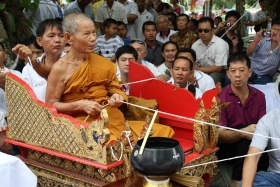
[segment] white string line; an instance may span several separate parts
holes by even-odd
[[[258,134],[245,131],[244,131],[237,129],[232,128],[219,125],[203,121],[197,120],[193,118],[186,117],[178,115],[165,112],[161,111],[158,111],[158,113],[160,113],[175,117],[188,120],[191,121],[205,124],[213,126],[220,128],[224,128],[225,129],[239,132],[252,135],[256,135],[262,137],[268,138],[276,140],[280,140],[279,138],[271,137]],[[156,110],[151,109],[146,107],[134,104],[123,101],[120,102],[122,102],[129,105],[140,108],[155,112]]]
[[[133,82],[126,83],[124,84],[120,84],[120,86],[126,85],[129,84],[127,85],[140,83],[142,82],[146,82],[151,80],[155,80],[156,78],[155,77],[153,78],[145,79]]]
[[[214,163],[222,162],[236,159],[241,158],[252,156],[259,154],[271,152],[275,151],[280,150],[280,148],[274,148],[276,149],[272,149],[268,150],[255,153],[247,154],[248,155],[237,156],[225,159],[218,160],[214,161],[208,162],[203,163],[190,166],[186,166],[181,168],[182,169],[186,169],[200,166]]]
[[[246,12],[244,12],[244,14],[230,27],[229,28],[220,38],[221,38],[225,35],[226,35],[228,31],[238,23],[238,21],[242,19],[246,14]],[[205,51],[206,52],[202,54],[196,61],[196,64],[201,58],[202,60],[202,58],[208,51],[209,50],[210,50],[213,45],[212,45]],[[254,7],[259,1],[260,0],[257,0],[250,8]]]

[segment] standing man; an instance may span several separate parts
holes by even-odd
[[[267,16],[266,4],[265,6],[266,3],[266,0],[259,0],[259,4],[261,8],[261,10],[260,10],[254,14],[253,19],[253,24],[251,24],[255,26],[254,28],[255,32],[259,32],[262,29],[271,29],[269,23],[270,19],[272,19]]]
[[[199,21],[198,31],[200,39],[195,42],[192,46],[192,49],[195,51],[198,58],[197,61],[197,65],[196,69],[208,74],[213,78],[216,85],[218,82],[221,87],[224,82],[225,76],[225,72],[224,67],[226,66],[229,52],[229,47],[227,43],[222,39],[214,35],[214,20],[210,17],[202,17]]]
[[[156,36],[157,32],[156,25],[153,21],[148,21],[143,24],[142,29],[143,35],[145,39],[145,43],[147,44],[147,56],[145,57],[145,61],[146,60],[157,66],[161,65],[164,61],[161,51],[162,45],[162,43],[156,40]]]
[[[153,17],[151,13],[148,12],[145,8],[144,0],[136,0],[136,3],[138,7],[138,18],[135,22],[136,28],[135,27],[136,31],[136,38],[143,40],[144,40],[144,37],[142,32],[142,28],[143,24],[147,21],[153,21]],[[132,37],[131,39],[133,39]]]
[[[136,3],[132,2],[134,1],[122,0],[118,0],[125,8],[126,13],[127,17],[127,21],[128,21],[127,25],[128,31],[128,35],[127,33],[128,38],[132,39],[136,37],[136,28],[135,21],[137,20],[138,16],[138,9]]]
[[[154,22],[157,20],[158,16],[157,12],[155,10],[152,6],[152,0],[145,0],[145,9],[150,13],[151,13],[154,19]]]
[[[64,10],[64,16],[67,16],[68,14],[75,13],[83,13],[93,20],[94,22],[94,15],[93,8],[91,2],[91,0],[75,0],[75,1],[68,4],[66,6]]]
[[[248,80],[252,73],[252,69],[250,67],[250,60],[246,54],[242,53],[234,53],[229,58],[227,64],[228,69],[227,71],[227,75],[231,81],[231,84],[223,88],[219,96],[221,103],[229,102],[230,104],[221,110],[221,125],[227,127],[233,128],[252,133],[255,131],[257,122],[266,114],[266,103],[264,94],[260,91],[248,85]],[[252,138],[252,134],[249,134],[238,131],[234,131],[223,128],[218,128],[218,143],[219,150],[217,153],[218,159],[222,159],[233,158],[231,157],[246,155]],[[238,187],[242,176],[242,170],[244,158],[233,159],[231,163],[233,165],[232,174],[230,185],[232,187]],[[262,163],[264,168],[266,168],[267,160],[264,156]]]
[[[172,41],[176,42],[180,49],[181,48],[191,48],[192,44],[196,41],[198,37],[197,34],[194,33],[188,30],[188,28],[189,16],[185,14],[180,14],[177,19],[177,28],[178,32],[170,36],[169,40]]]
[[[172,30],[168,28],[168,17],[167,17],[164,15],[160,15],[156,21],[157,27],[159,32],[158,33],[156,36],[157,41],[159,41],[163,43],[167,42],[172,34],[176,33],[177,31]]]
[[[38,26],[43,20],[50,19],[60,18],[56,4],[53,1],[49,0],[40,0],[39,3],[38,7],[35,11],[25,10],[24,8],[23,13],[26,19],[30,20],[32,26],[31,30],[34,36],[36,36],[36,31]]]
[[[120,3],[117,1],[111,0],[107,0],[105,1],[97,7],[96,13],[95,20],[97,24],[99,29],[98,30],[99,33],[97,34],[100,35],[105,34],[105,32],[103,24],[106,19],[111,18],[116,20],[117,21],[122,21],[126,24],[128,23],[126,13],[125,7]]]

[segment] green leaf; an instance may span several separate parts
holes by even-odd
[[[0,11],[4,10],[6,6],[5,3],[0,2]]]
[[[40,0],[34,0],[34,1],[32,4],[30,0],[20,0],[23,6],[26,10],[34,11],[37,10]]]

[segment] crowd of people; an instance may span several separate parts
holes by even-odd
[[[26,18],[31,21],[33,36],[27,38],[23,44],[18,44],[11,50],[26,63],[21,72],[5,68],[5,46],[0,43],[0,68],[2,69],[0,77],[0,119],[0,150],[15,149],[3,143],[7,123],[5,119],[6,115],[6,106],[4,94],[5,88],[4,82],[5,72],[10,71],[21,78],[30,85],[39,100],[54,106],[58,111],[72,116],[82,123],[85,119],[91,121],[97,118],[106,103],[110,121],[109,126],[111,133],[111,139],[118,139],[125,128],[125,119],[120,108],[128,98],[129,92],[129,61],[132,60],[147,67],[157,79],[173,84],[175,88],[182,88],[190,91],[195,98],[201,98],[206,91],[216,88],[220,90],[219,97],[221,101],[231,103],[225,108],[221,109],[221,125],[243,131],[235,131],[223,128],[218,129],[220,149],[217,154],[219,159],[234,157],[253,153],[261,152],[266,149],[277,148],[277,140],[271,140],[266,137],[273,136],[278,137],[280,132],[277,128],[279,110],[272,110],[280,106],[273,101],[267,99],[268,93],[275,92],[279,98],[279,83],[272,83],[280,66],[280,17],[276,16],[272,19],[265,15],[258,13],[261,18],[249,19],[246,25],[256,26],[256,37],[245,50],[241,35],[237,34],[236,30],[240,22],[241,14],[234,10],[227,12],[223,21],[220,17],[213,18],[207,16],[196,19],[186,14],[182,6],[178,4],[178,0],[171,0],[171,4],[160,2],[154,7],[151,0],[137,0],[133,1],[121,0],[102,0],[92,4],[90,0],[76,0],[66,5],[63,10],[50,0],[40,0],[37,11],[24,11]],[[231,186],[238,186],[242,182],[243,186],[252,186],[256,170],[266,170],[269,164],[268,172],[258,172],[254,186],[260,185],[265,181],[266,186],[279,186],[280,165],[277,154],[278,150],[269,154],[269,160],[266,154],[245,158],[235,159],[233,163]],[[154,136],[172,137],[174,132],[170,127],[156,124]],[[131,128],[135,137],[139,136],[142,128],[131,123]],[[269,90],[265,90],[259,85],[276,84]],[[260,0],[261,11],[265,11],[264,0]],[[255,131],[259,134],[264,134],[266,138],[252,135]],[[254,173],[248,172],[253,167]],[[272,111],[267,114],[267,108]],[[257,167],[258,160],[261,164]]]

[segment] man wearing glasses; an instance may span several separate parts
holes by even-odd
[[[210,75],[213,79],[216,85],[218,83],[220,87],[224,84],[225,72],[224,68],[227,62],[229,51],[229,47],[227,43],[223,40],[214,35],[214,22],[212,18],[208,17],[202,17],[199,21],[198,31],[200,39],[195,42],[192,46],[192,48],[196,53],[198,58],[197,63],[196,69]]]
[[[163,74],[161,74],[155,66],[151,63],[145,60],[144,61],[144,57],[146,57],[147,51],[147,47],[145,42],[141,40],[137,39],[133,39],[135,40],[131,40],[130,45],[131,46],[137,51],[138,55],[138,57],[137,62],[145,66],[153,73],[156,78],[165,82],[171,78],[167,75]]]

